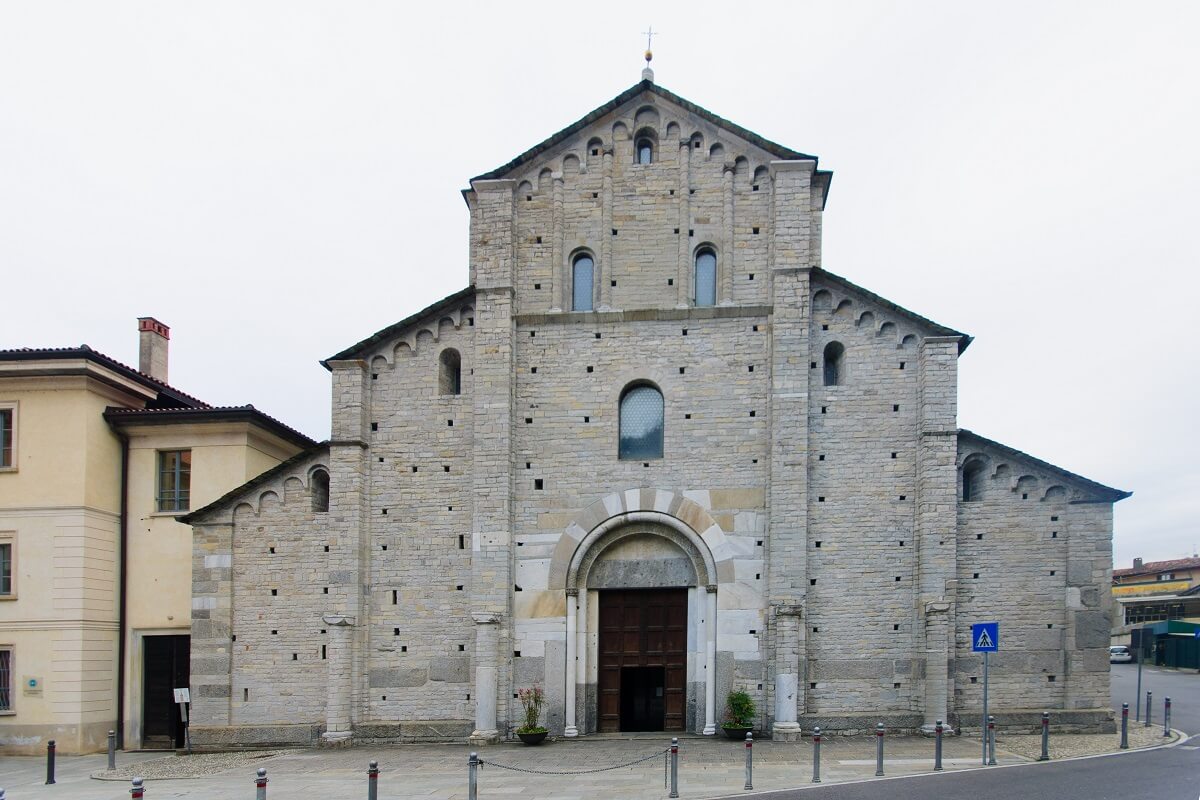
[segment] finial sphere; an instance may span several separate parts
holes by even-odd
[[[647,49],[644,54],[644,57],[647,62],[651,61],[653,57],[652,51],[649,49]]]

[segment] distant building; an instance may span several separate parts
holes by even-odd
[[[1183,621],[1200,622],[1200,557],[1143,563],[1142,558],[1135,558],[1131,568],[1113,569],[1112,589],[1116,613],[1113,632],[1113,644],[1129,644],[1131,628],[1164,621]]]
[[[54,738],[61,753],[85,753],[104,749],[109,729],[121,730],[126,747],[174,746],[180,742],[180,725],[171,689],[189,686],[192,532],[173,517],[210,501],[313,444],[309,438],[250,407],[215,408],[166,384],[169,329],[154,318],[139,319],[141,342],[139,371],[88,347],[0,350],[0,754],[39,752]]]

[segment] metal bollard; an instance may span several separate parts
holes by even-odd
[[[144,797],[144,779],[140,777],[136,777],[132,779],[130,792],[132,800],[137,800]]]
[[[269,780],[266,776],[267,772],[265,768],[259,768],[255,779],[256,791],[256,800],[266,800],[266,786]]]
[[[108,732],[107,750],[108,760],[107,769],[111,771],[116,770],[116,733],[113,729]]]
[[[46,778],[45,785],[56,784],[55,775],[55,760],[56,744],[55,740],[49,740],[47,744]]]
[[[1152,723],[1152,691],[1146,691],[1146,714],[1144,722],[1144,727],[1150,727]]]
[[[995,717],[989,714],[987,729],[987,738],[989,750],[989,757],[987,765],[992,766],[997,765],[995,754]]]
[[[377,761],[370,761],[368,771],[368,800],[377,800],[379,770]]]
[[[935,748],[934,771],[943,771],[943,720],[937,718],[935,728]]]
[[[679,751],[678,738],[672,738],[670,750],[671,761],[670,774],[670,789],[669,798],[678,798],[678,755]]]
[[[477,779],[478,757],[477,751],[469,753],[468,770],[468,800],[477,800]]]
[[[1128,732],[1129,710],[1128,703],[1124,702],[1122,705],[1121,732],[1120,745],[1120,749],[1128,749]]]
[[[1169,696],[1165,697],[1164,714],[1164,720],[1163,737],[1170,737],[1170,732],[1171,700]]]
[[[1048,749],[1049,737],[1049,712],[1043,712],[1041,722],[1041,754],[1037,760],[1044,761],[1050,760]]]
[[[745,741],[746,754],[745,767],[745,781],[744,790],[753,790],[752,778],[753,768],[753,741],[752,732],[747,731]]]
[[[884,776],[884,770],[883,766],[884,760],[884,727],[883,723],[877,723],[876,729],[877,751],[877,768],[875,776]]]
[[[820,773],[821,730],[819,726],[814,728],[813,733],[813,774],[812,783],[821,783]],[[4,800],[1,796],[0,800]]]

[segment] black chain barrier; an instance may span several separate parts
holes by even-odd
[[[670,749],[669,747],[641,758],[628,762],[603,767],[578,770],[546,770],[508,765],[496,762],[478,759],[477,763],[480,768],[489,765],[500,769],[523,773],[543,775],[576,775],[589,774],[626,768],[650,761],[661,756],[664,760],[664,788],[667,788],[667,773]]]

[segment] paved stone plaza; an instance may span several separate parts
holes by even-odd
[[[190,758],[153,753],[119,754],[118,780],[97,780],[89,776],[104,773],[105,756],[59,758],[56,786],[46,786],[43,758],[9,757],[0,766],[0,782],[10,800],[35,797],[68,800],[115,800],[128,797],[128,774],[191,774],[208,771],[203,777],[149,779],[146,798],[253,798],[255,770],[268,769],[268,796],[296,800],[307,797],[335,800],[366,797],[366,763],[376,759],[381,766],[380,798],[466,798],[468,748],[460,745],[414,745],[372,748],[295,750],[265,757],[263,753],[208,754]],[[510,744],[480,750],[481,759],[530,771],[516,772],[489,765],[479,771],[479,798],[518,796],[534,800],[612,797],[645,799],[664,798],[664,758],[658,756],[635,767],[572,776],[544,775],[537,771],[587,770],[627,762],[667,749],[668,739],[647,737],[553,742],[534,749]],[[684,737],[680,743],[680,797],[707,798],[744,794],[744,746],[724,739]],[[772,790],[810,785],[813,747],[807,738],[800,743],[755,743],[754,790]],[[875,771],[874,737],[828,737],[822,744],[822,783],[872,779]],[[933,740],[922,737],[889,737],[886,742],[885,773],[890,777],[931,772]],[[1052,754],[1055,758],[1116,751],[1116,735],[1053,736]],[[980,768],[981,743],[969,737],[946,737],[944,749],[945,770]],[[1038,751],[1037,736],[999,736],[996,757],[1000,766],[1032,762]],[[1163,744],[1161,728],[1145,729],[1131,729],[1132,748]],[[201,770],[190,769],[200,759]]]

